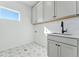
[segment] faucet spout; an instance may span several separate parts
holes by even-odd
[[[68,31],[66,30],[68,29],[64,30],[64,22],[62,20],[61,22],[62,34],[65,34],[63,33]]]

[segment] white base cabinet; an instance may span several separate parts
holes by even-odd
[[[61,56],[64,57],[77,57],[77,47],[72,46],[64,44],[62,44],[61,47]]]
[[[77,47],[77,46],[72,44],[60,42],[61,41],[52,40],[55,39],[56,39],[55,36],[52,36],[50,40],[48,36],[48,57],[77,57],[78,52]],[[66,38],[59,37],[58,38],[60,39],[61,38],[62,40]],[[72,39],[71,39],[72,41],[74,40]],[[66,39],[67,41],[67,38]],[[68,39],[69,39],[69,38],[68,37]],[[57,40],[58,40],[58,39],[57,39]]]
[[[48,40],[48,56],[53,57],[57,57],[57,45],[56,47],[57,42],[52,41]]]

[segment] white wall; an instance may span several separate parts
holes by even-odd
[[[52,33],[56,32],[60,32],[61,28],[60,26],[60,22],[59,21],[57,22],[53,22],[45,24],[41,24],[37,25],[34,26],[34,30],[38,32],[35,32],[35,41],[40,44],[44,46],[48,45],[47,44],[47,33],[46,32],[50,33],[54,32]]]
[[[20,4],[21,3],[15,2],[10,2],[6,1],[8,2],[0,2],[0,5],[3,6],[17,10],[21,12],[21,21],[19,22],[14,21],[2,20],[0,18],[0,50],[2,50],[15,47],[20,45],[29,43],[33,41],[33,28],[31,27],[33,27],[31,23],[31,8],[29,6]]]
[[[43,28],[46,27],[49,31],[46,32],[51,33],[49,32],[54,33],[61,33],[61,22],[59,21],[56,22],[53,22],[45,24],[35,25],[34,27],[37,32],[35,34],[35,41],[40,44],[46,47],[47,45],[47,34],[45,32],[47,31]],[[64,19],[65,27],[67,29],[67,33],[71,34],[77,37],[79,37],[79,17],[75,18],[73,18],[65,20]]]

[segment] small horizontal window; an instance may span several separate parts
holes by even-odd
[[[16,21],[20,21],[20,12],[18,11],[13,10],[8,8],[2,7],[0,7],[0,19],[3,20],[11,20]]]

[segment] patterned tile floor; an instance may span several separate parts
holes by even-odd
[[[23,45],[18,47],[13,48],[3,51],[0,52],[0,57],[47,57],[47,51],[45,47],[41,46],[38,44],[34,42],[31,42],[33,43]]]

